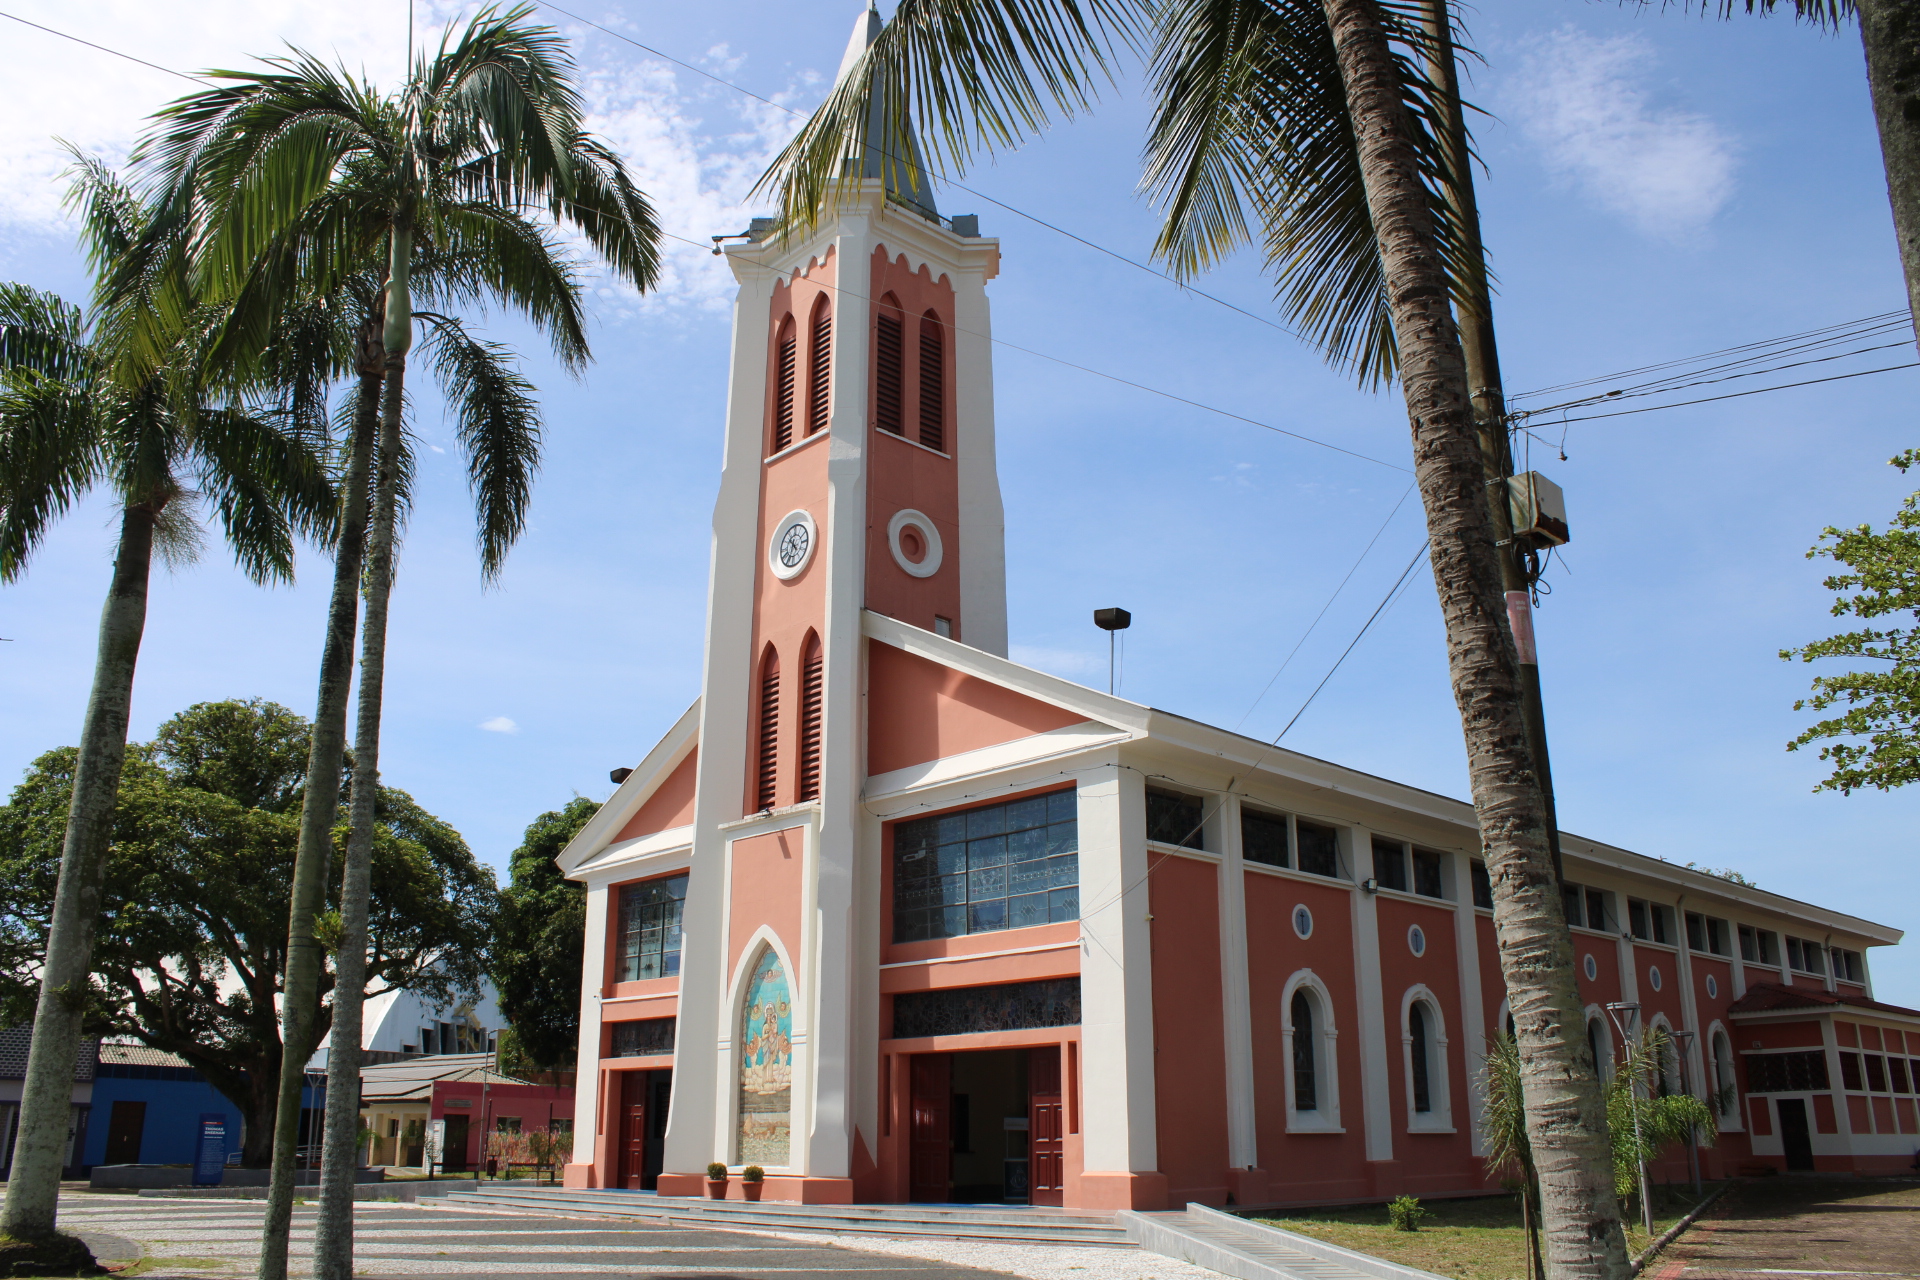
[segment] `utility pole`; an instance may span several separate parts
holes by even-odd
[[[1482,236],[1471,172],[1451,25],[1450,0],[1426,0],[1426,25],[1429,37],[1428,74],[1440,91],[1443,114],[1440,138],[1448,175],[1444,193],[1452,213],[1465,269],[1463,296],[1457,300],[1459,331],[1486,475],[1486,493],[1497,544],[1509,620],[1519,653],[1524,723],[1543,798],[1548,844],[1557,881],[1564,883],[1561,847],[1532,624],[1531,596],[1532,576],[1512,527],[1508,480],[1514,473]]]

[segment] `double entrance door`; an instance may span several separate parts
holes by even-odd
[[[1060,1046],[1039,1048],[914,1055],[910,1060],[910,1198],[921,1203],[1000,1203],[1061,1205],[1063,1196],[1064,1109],[1062,1103]]]
[[[671,1089],[671,1070],[634,1071],[619,1072],[617,1150],[618,1177],[615,1186],[633,1190],[655,1190],[662,1166],[663,1146]]]

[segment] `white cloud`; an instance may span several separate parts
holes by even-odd
[[[1631,221],[1640,231],[1660,239],[1678,239],[1700,230],[1725,206],[1733,192],[1736,142],[1708,117],[1682,108],[1658,104],[1646,85],[1656,56],[1652,44],[1635,34],[1601,39],[1566,25],[1525,44],[1517,73],[1500,96],[1525,137],[1542,153],[1548,167],[1560,181]]]
[[[480,723],[477,727],[483,730],[505,734],[513,734],[519,732],[519,727],[515,721],[505,716],[497,716]]]

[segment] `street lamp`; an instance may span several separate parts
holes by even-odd
[[[1653,1225],[1647,1178],[1647,1169],[1641,1132],[1638,1105],[1630,1105],[1633,1123],[1635,1145],[1639,1176],[1640,1201],[1643,1227],[1649,1239],[1653,1239]],[[1631,1029],[1638,1023],[1641,1007],[1637,1002],[1616,1002],[1605,1005],[1607,1011],[1620,1036],[1626,1056],[1631,1061],[1633,1047]],[[1629,1104],[1637,1103],[1640,1082],[1637,1073],[1629,1082]]]
[[[1692,1044],[1696,1037],[1696,1032],[1689,1030],[1672,1032],[1672,1037],[1676,1043],[1676,1053],[1681,1078],[1682,1092],[1692,1095],[1688,1065]],[[1688,1155],[1696,1202],[1701,1194],[1701,1177],[1698,1159],[1696,1129],[1690,1120],[1688,1130]]]

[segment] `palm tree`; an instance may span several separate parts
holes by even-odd
[[[530,214],[573,228],[622,276],[644,290],[658,277],[658,233],[651,210],[612,150],[585,132],[571,61],[557,32],[525,23],[530,8],[488,9],[414,65],[401,94],[388,99],[298,51],[259,74],[218,72],[227,85],[182,99],[166,109],[141,155],[164,180],[181,225],[195,227],[194,272],[237,297],[235,343],[272,313],[272,297],[300,275],[314,288],[376,264],[384,279],[380,407],[364,579],[367,604],[330,1066],[328,1131],[316,1269],[327,1280],[351,1275],[351,1178],[367,883],[395,526],[409,460],[402,425],[407,369],[417,319],[433,327],[436,371],[453,394],[478,512],[483,574],[491,580],[522,529],[539,452],[539,425],[529,386],[506,366],[503,349],[472,339],[452,317],[414,309],[416,272],[438,262],[448,297],[500,297],[549,330],[561,360],[577,370],[587,359],[577,282],[554,239]],[[291,1208],[294,1126],[322,959],[312,926],[328,859],[319,816],[303,836],[290,921],[286,1021],[287,1054],[260,1273],[264,1280],[284,1278]],[[319,719],[341,726],[327,741],[337,771],[347,666],[338,617],[330,625]],[[326,767],[317,730],[314,769]]]
[[[973,151],[1014,144],[1044,125],[1050,108],[1069,114],[1085,108],[1110,70],[1113,47],[1154,35],[1158,98],[1146,184],[1175,196],[1160,248],[1178,263],[1182,245],[1199,257],[1226,248],[1251,222],[1264,228],[1287,310],[1362,379],[1397,375],[1405,401],[1477,816],[1493,888],[1500,959],[1522,1051],[1526,1114],[1540,1180],[1548,1266],[1554,1275],[1623,1278],[1629,1266],[1611,1183],[1604,1102],[1590,1062],[1558,1032],[1581,1021],[1571,950],[1550,852],[1546,799],[1527,731],[1520,663],[1505,619],[1502,574],[1453,301],[1463,291],[1458,232],[1434,186],[1447,152],[1435,139],[1433,90],[1406,55],[1427,53],[1423,5],[1384,0],[1173,0],[1163,5],[1112,0],[902,0],[895,15],[785,151],[762,184],[777,187],[787,227],[805,227],[861,169],[843,162],[876,144],[887,166],[912,170],[923,153],[945,168],[964,168]]]
[[[15,579],[55,518],[97,484],[109,487],[120,507],[118,544],[82,735],[22,1102],[19,1132],[1,1229],[15,1238],[44,1238],[55,1230],[58,1180],[68,1131],[72,1065],[85,1004],[110,822],[124,760],[132,684],[142,638],[152,559],[191,559],[200,539],[195,509],[203,500],[216,510],[240,567],[257,582],[291,579],[296,533],[323,539],[331,534],[334,496],[326,471],[297,415],[263,411],[257,403],[214,394],[206,365],[203,314],[193,307],[167,333],[162,362],[149,368],[119,357],[104,337],[128,319],[107,304],[90,316],[55,296],[8,284],[0,294],[0,578]],[[78,156],[70,202],[78,209],[90,258],[102,282],[144,233],[146,213],[127,187],[97,162]]]

